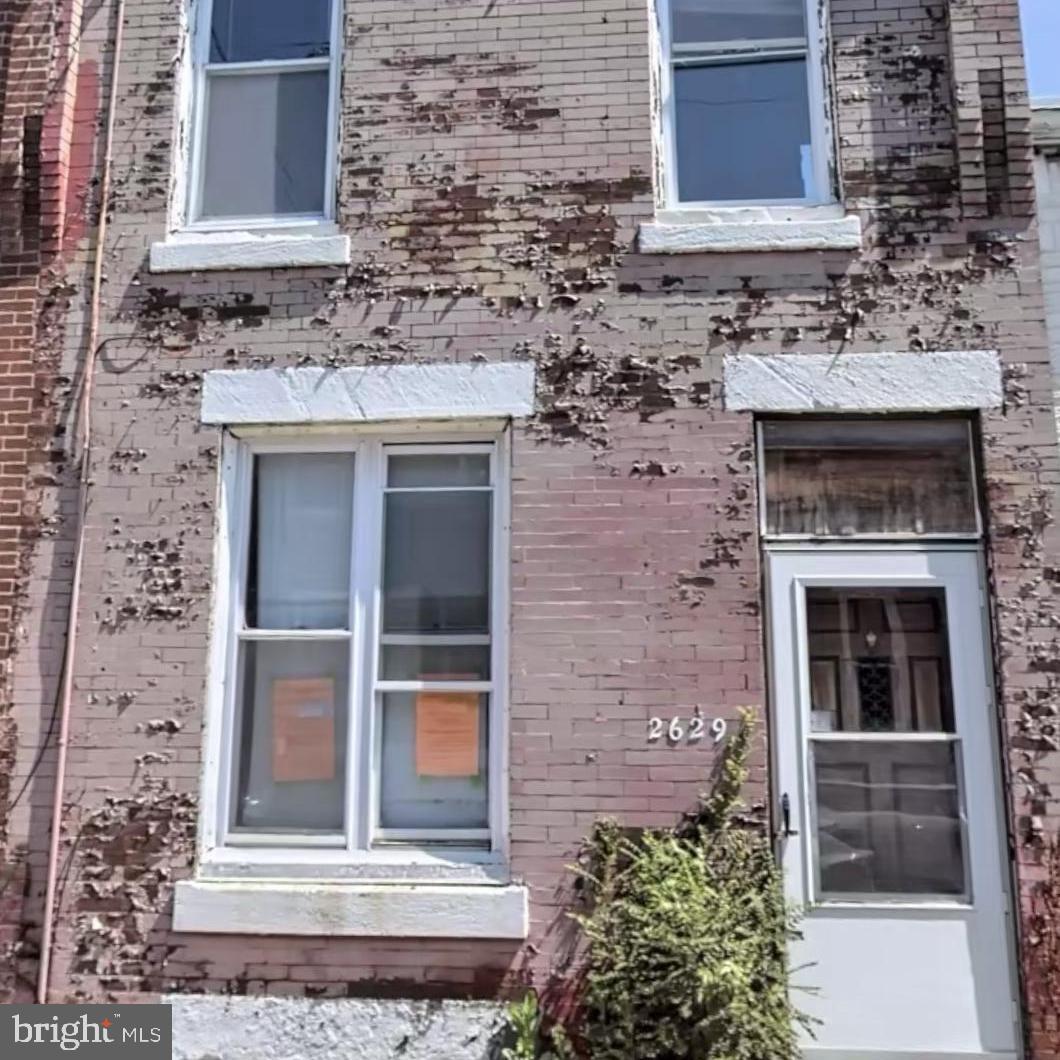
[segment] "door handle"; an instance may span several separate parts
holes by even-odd
[[[786,838],[798,835],[798,831],[791,828],[791,802],[788,793],[784,792],[781,797],[781,837]]]

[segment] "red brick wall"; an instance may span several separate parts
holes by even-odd
[[[51,777],[51,752],[41,746],[38,717],[13,708],[12,667],[30,579],[40,575],[32,569],[31,552],[39,534],[49,532],[38,516],[42,490],[53,484],[54,435],[64,399],[57,380],[63,318],[71,292],[63,280],[59,252],[67,218],[84,208],[66,200],[76,186],[83,192],[93,168],[89,159],[78,174],[70,165],[73,89],[80,7],[78,0],[13,0],[0,10],[0,667],[0,996],[24,996],[31,984],[21,975],[12,955],[34,953],[34,942],[25,938],[27,916],[32,917],[31,906],[22,907],[32,846],[23,829],[9,826],[14,814],[32,799],[30,767],[39,790]],[[94,128],[97,117],[94,107],[86,119]]]
[[[982,421],[998,662],[1024,908],[1028,912],[1042,834],[1060,830],[1058,759],[1044,730],[1056,692],[1056,552],[1048,537],[1058,470],[1039,279],[1016,2],[940,4],[916,0],[902,7],[831,0],[835,108],[846,199],[867,225],[865,252],[646,257],[635,250],[636,225],[653,215],[647,12],[641,0],[347,2],[338,220],[355,245],[351,268],[150,276],[146,249],[164,234],[175,129],[175,72],[181,30],[177,4],[129,0],[115,148],[115,183],[96,402],[97,441],[76,688],[62,904],[53,987],[56,998],[174,990],[309,994],[491,995],[529,979],[546,986],[563,972],[567,865],[596,815],[663,824],[691,805],[711,769],[709,750],[651,751],[643,738],[648,716],[702,708],[732,717],[738,704],[764,706],[751,418],[721,408],[721,357],[726,353],[998,348],[1006,365],[1006,406]],[[301,363],[348,364],[534,357],[541,382],[541,414],[516,432],[513,460],[511,782],[513,872],[532,886],[532,935],[528,944],[194,937],[169,929],[171,878],[189,874],[199,778],[218,432],[198,424],[198,384],[204,369]],[[46,488],[16,668],[17,785],[27,773],[54,694],[71,532],[68,492]],[[94,10],[80,35],[76,101],[68,128],[75,173],[90,172],[95,142],[87,111],[109,79],[112,7]],[[62,370],[70,378],[80,360],[90,248],[70,213],[65,228],[70,249]],[[11,826],[31,850],[31,895],[39,896],[50,784],[41,770]],[[1039,992],[1028,1022],[1042,1060],[1058,1037]],[[165,538],[169,587],[156,587],[141,557]],[[764,793],[764,754],[756,764],[752,795]],[[60,410],[70,395],[61,380],[54,391]]]

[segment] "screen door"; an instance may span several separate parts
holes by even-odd
[[[777,840],[789,895],[804,911],[802,935],[792,954],[796,1006],[821,1021],[804,1055],[862,1060],[891,1058],[1016,1057],[1018,1038],[995,721],[980,588],[979,554],[976,548],[836,548],[772,549],[768,555]]]

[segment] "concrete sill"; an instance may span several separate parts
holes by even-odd
[[[350,262],[350,242],[348,236],[335,233],[255,233],[243,231],[210,233],[175,233],[165,240],[151,244],[149,266],[152,273],[324,266],[343,266]]]
[[[829,250],[859,250],[862,245],[862,228],[860,219],[857,215],[787,220],[726,220],[720,211],[717,217],[701,221],[689,219],[676,223],[658,221],[640,224],[638,241],[640,253],[669,254]]]
[[[401,883],[381,884],[189,880],[176,883],[172,929],[179,932],[220,934],[481,939],[526,939],[528,932],[528,896],[526,887],[514,885],[418,884]]]

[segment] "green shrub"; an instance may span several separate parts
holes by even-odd
[[[750,826],[740,812],[739,793],[747,774],[747,760],[754,732],[753,718],[745,712],[741,726],[726,747],[714,791],[702,800],[694,819],[672,830],[628,836],[614,821],[598,822],[589,844],[589,858],[580,870],[589,901],[588,911],[575,915],[589,943],[583,1021],[578,1034],[592,1060],[798,1060],[797,1025],[806,1021],[792,1008],[788,987],[787,944],[795,933],[795,919],[784,897],[782,874],[763,829]]]
[[[537,995],[531,990],[521,1000],[511,1003],[507,1010],[507,1022],[511,1044],[501,1050],[501,1060],[574,1060],[575,1054],[561,1025],[555,1024],[547,1028]]]
[[[784,896],[783,877],[764,829],[741,810],[740,797],[755,729],[749,710],[723,752],[716,783],[688,820],[669,830],[630,833],[611,820],[597,822],[577,871],[585,900],[584,911],[572,913],[588,944],[580,1000],[581,1016],[572,1030],[578,1053],[594,1060],[798,1060],[797,1030],[812,1023],[794,1009],[789,996],[787,946],[796,933],[796,919]],[[574,1055],[562,1026],[546,1029],[535,993],[509,1007],[509,1029],[515,1044],[502,1053],[503,1060],[563,1060]]]

